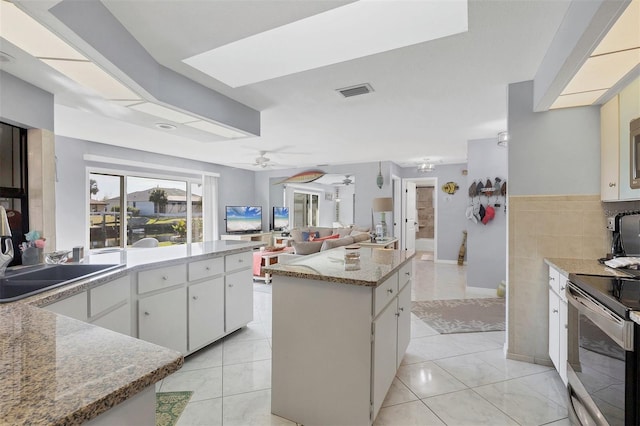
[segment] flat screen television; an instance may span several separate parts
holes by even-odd
[[[289,207],[273,207],[273,230],[277,231],[281,231],[289,226]]]
[[[262,228],[262,206],[226,206],[225,211],[226,233],[250,233],[261,232]]]

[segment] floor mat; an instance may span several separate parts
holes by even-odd
[[[178,419],[182,413],[190,399],[193,393],[192,391],[183,391],[179,392],[156,392],[156,426],[173,426],[177,423]]]
[[[442,334],[493,331],[505,331],[505,298],[479,298],[477,299],[456,299],[448,300],[412,301],[412,312],[424,322],[437,331]]]

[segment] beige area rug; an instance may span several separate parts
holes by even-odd
[[[177,392],[160,392],[156,393],[156,426],[173,426],[175,425],[190,399],[193,393],[192,391],[179,391]]]
[[[425,261],[430,261],[434,260],[433,254],[425,254],[423,255],[422,255],[420,260]]]
[[[448,300],[412,301],[412,312],[428,325],[442,334],[477,332],[488,331],[505,331],[505,298],[479,298],[477,299],[456,299]]]

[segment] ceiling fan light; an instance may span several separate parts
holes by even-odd
[[[418,166],[418,172],[425,173],[432,172],[435,170],[435,166],[433,163],[425,162]]]

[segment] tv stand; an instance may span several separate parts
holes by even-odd
[[[265,233],[256,233],[234,234],[224,234],[220,236],[221,240],[227,240],[248,241],[252,241],[263,242],[268,245],[271,244],[271,235],[270,231]]]

